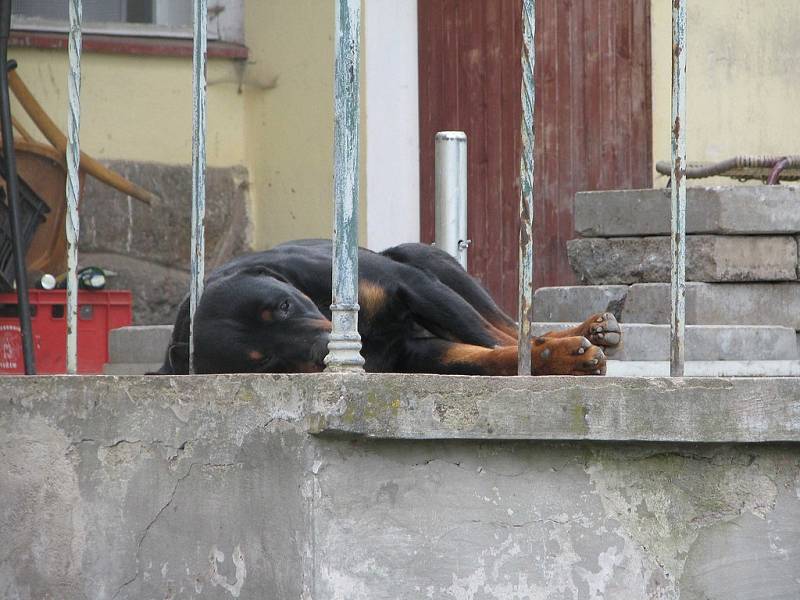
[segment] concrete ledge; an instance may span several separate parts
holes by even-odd
[[[741,360],[705,361],[700,360],[685,362],[685,377],[800,377],[800,360]],[[669,361],[623,361],[613,360],[608,363],[607,375],[613,377],[668,377],[670,370]]]
[[[4,377],[1,413],[23,405],[29,410],[46,412],[53,418],[81,419],[81,435],[87,438],[108,437],[109,427],[130,440],[142,426],[163,428],[162,440],[180,439],[180,429],[200,407],[223,415],[230,405],[246,404],[252,414],[280,414],[314,434],[360,436],[393,439],[501,439],[687,442],[750,442],[787,441],[800,442],[800,379],[777,379],[558,377],[510,378],[373,374],[348,376],[319,374],[311,375],[271,375],[172,377]],[[148,406],[156,406],[164,417],[145,424],[132,415],[145,409],[152,419],[156,413]],[[101,420],[92,418],[99,402],[107,416]]]
[[[0,536],[6,550],[0,569],[0,596],[28,600],[41,598],[138,600],[150,598],[299,598],[365,600],[380,598],[657,598],[796,599],[800,593],[797,564],[800,557],[800,380],[552,378],[488,378],[375,375],[318,375],[284,376],[132,377],[3,377],[0,410]],[[667,441],[785,441],[777,444],[653,443]]]

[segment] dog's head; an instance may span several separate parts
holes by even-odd
[[[283,279],[279,275],[261,267],[252,267],[211,282],[204,291],[195,315],[195,364],[197,373],[282,372],[315,372],[323,369],[331,325],[311,299]]]

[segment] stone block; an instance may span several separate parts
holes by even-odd
[[[121,254],[175,268],[188,269],[190,260],[191,166],[123,161],[108,161],[108,166],[157,195],[158,199],[149,206],[128,197],[91,178],[87,178],[81,206],[80,251]],[[248,180],[246,169],[240,167],[208,168],[205,240],[207,271],[250,248],[247,203]]]
[[[758,186],[692,187],[687,190],[687,208],[686,219],[687,233],[750,234],[789,234],[800,232],[800,213],[797,209],[800,193],[799,186],[780,185],[776,186]],[[581,192],[576,195],[574,207],[575,229],[578,234],[587,237],[670,235],[670,192],[666,189],[643,190]]]
[[[800,361],[794,360],[752,360],[748,361],[724,360],[722,361],[686,361],[684,369],[685,377],[800,377]],[[669,377],[670,371],[670,361],[622,361],[612,360],[608,362],[607,377]]]
[[[133,295],[133,322],[137,325],[170,324],[174,322],[179,304],[188,293],[190,276],[187,271],[119,254],[86,252],[79,254],[79,266],[96,266],[115,272],[119,275],[108,279],[108,289],[124,289],[131,290]]]
[[[774,326],[706,325],[689,325],[686,330],[686,360],[693,361],[775,361],[800,359],[796,332],[793,328]],[[637,323],[623,323],[623,344],[618,348],[607,352],[608,357],[616,361],[669,361],[670,330],[668,325]],[[534,323],[534,335],[540,335],[546,332],[572,326],[576,323]]]
[[[155,326],[136,326],[119,328],[109,332],[109,363],[159,363],[163,357],[171,336],[172,330],[172,325],[157,325]]]
[[[778,325],[800,330],[800,282],[784,282],[780,283],[688,283],[686,290],[686,324],[721,325]],[[643,323],[669,323],[670,311],[669,284],[663,283],[633,284],[628,291],[622,315],[622,322]]]
[[[797,243],[793,236],[742,236],[688,235],[687,239],[686,274],[687,281],[710,282],[790,281],[797,279],[798,256]],[[628,284],[646,282],[669,282],[671,265],[670,237],[665,236],[647,237],[584,238],[568,241],[567,248],[570,264],[582,281],[591,284]]]
[[[628,287],[624,285],[608,285],[606,286],[566,286],[544,287],[537,289],[534,294],[533,304],[534,320],[540,322],[581,322],[591,314],[601,312],[611,312],[620,320]]]

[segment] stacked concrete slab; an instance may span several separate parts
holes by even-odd
[[[687,300],[687,351],[689,360],[702,361],[730,360],[798,360],[797,344],[784,345],[795,331],[800,331],[800,278],[798,274],[798,241],[800,234],[800,188],[793,186],[689,188],[687,198]],[[534,307],[536,320],[551,323],[577,321],[594,312],[610,311],[641,339],[633,342],[636,349],[647,339],[659,348],[652,352],[660,357],[668,348],[666,328],[658,331],[630,324],[667,324],[669,320],[670,235],[670,190],[632,190],[578,193],[575,203],[576,238],[567,244],[570,263],[584,285],[541,289],[536,292]],[[624,360],[652,360],[629,348],[620,358]]]

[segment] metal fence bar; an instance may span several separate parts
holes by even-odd
[[[686,195],[686,6],[686,0],[674,0],[672,16],[673,56],[672,65],[672,152],[671,195],[671,323],[670,372],[671,376],[683,376],[685,355],[685,270],[686,250],[685,227]]]
[[[67,245],[67,281],[66,304],[67,344],[66,371],[70,374],[77,373],[78,286],[77,275],[78,261],[79,217],[78,206],[80,191],[79,175],[80,159],[80,146],[79,142],[80,122],[81,58],[82,38],[82,0],[69,0],[69,39],[68,43],[69,65],[68,92],[69,97],[68,126],[66,154],[67,170],[66,195],[67,201],[66,235]]]
[[[435,139],[435,242],[437,246],[455,258],[463,268],[467,269],[467,250],[470,242],[467,238],[467,138],[465,132],[455,131],[437,132]]]
[[[358,330],[358,229],[359,177],[359,131],[360,109],[359,101],[360,35],[360,0],[337,0],[335,7],[335,63],[334,106],[335,114],[334,137],[334,231],[332,277],[332,331],[328,348],[330,353],[325,357],[326,371],[348,372],[363,372],[364,360],[360,353],[361,339]]]
[[[522,142],[522,149],[520,173],[520,229],[519,252],[518,370],[518,375],[531,375],[531,364],[533,273],[533,212],[535,129],[534,124],[535,90],[534,76],[535,62],[535,0],[523,0],[523,13],[522,86],[522,124],[521,128]]]
[[[28,292],[27,275],[25,268],[25,253],[18,185],[15,152],[10,108],[9,85],[9,69],[13,67],[13,61],[8,61],[7,56],[12,8],[12,0],[0,0],[0,63],[3,67],[0,71],[0,119],[2,126],[2,138],[10,231],[13,250],[14,269],[18,303],[20,330],[22,341],[25,373],[31,375],[36,373],[31,318],[31,312]]]
[[[195,373],[194,356],[194,316],[203,291],[204,275],[204,228],[205,204],[206,135],[207,52],[207,17],[208,13],[207,0],[194,0],[193,11],[193,113],[192,182],[191,249],[190,320],[189,373]]]

